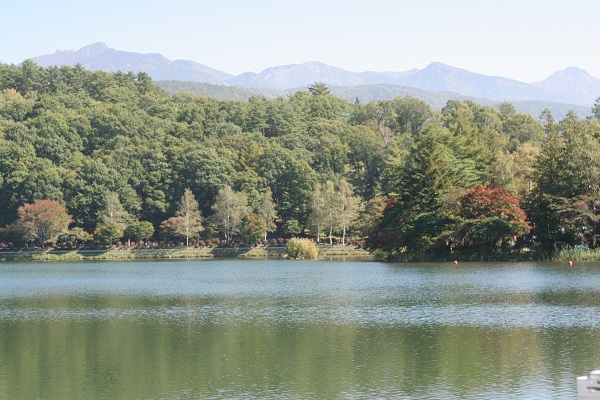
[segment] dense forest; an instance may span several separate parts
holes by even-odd
[[[0,247],[19,247],[57,243],[109,245],[122,241],[195,244],[251,244],[298,236],[324,241],[348,241],[392,254],[498,253],[534,249],[550,250],[566,246],[595,247],[600,233],[600,101],[594,105],[592,118],[581,119],[573,112],[558,122],[547,109],[539,116],[517,113],[509,102],[493,108],[468,101],[449,100],[441,111],[433,111],[425,102],[409,97],[367,103],[349,102],[331,94],[326,85],[317,82],[303,91],[270,100],[259,94],[240,101],[225,101],[188,94],[167,94],[145,74],[92,72],[79,66],[41,68],[29,60],[19,65],[0,64]]]

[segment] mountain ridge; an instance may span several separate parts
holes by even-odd
[[[44,67],[55,65],[72,65],[79,64],[91,70],[146,72],[155,80],[189,81],[230,86],[259,87],[277,90],[284,90],[299,87],[305,87],[315,82],[322,82],[328,85],[346,87],[383,84],[402,86],[431,91],[452,92],[465,96],[488,99],[494,101],[537,101],[565,103],[591,107],[600,94],[600,79],[593,77],[585,71],[576,67],[569,67],[554,73],[542,81],[531,83],[527,83],[504,77],[481,74],[450,66],[440,62],[433,62],[424,68],[405,71],[377,71],[354,72],[315,61],[270,67],[259,73],[247,72],[235,76],[190,60],[170,60],[158,53],[143,54],[112,49],[102,42],[97,42],[76,50],[61,51],[32,58],[35,62]]]

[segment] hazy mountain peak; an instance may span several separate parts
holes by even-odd
[[[76,51],[58,51],[53,54],[40,56],[32,59],[41,66],[46,67],[56,65],[74,65],[78,63],[90,70],[146,72],[155,79],[191,81],[213,83],[222,83],[232,76],[195,62],[186,60],[171,61],[160,54],[156,53],[145,54],[116,50],[101,42],[97,42],[83,47]]]
[[[452,67],[444,63],[440,62],[432,62],[423,69],[424,70],[458,70],[458,68]]]
[[[577,67],[571,66],[553,73],[549,77],[542,81],[533,84],[549,92],[560,93],[567,96],[573,97],[574,94],[578,94],[579,98],[583,97],[591,104],[600,94],[600,80],[592,76],[586,71]]]
[[[580,68],[575,66],[570,66],[566,68],[562,70],[562,71],[570,73],[584,74],[589,75],[586,70]]]
[[[573,66],[571,66],[564,69],[557,71],[544,80],[537,83],[568,79],[586,80],[591,79],[597,79],[590,75],[587,71],[580,68]]]
[[[489,99],[495,101],[521,101],[532,100],[562,102],[590,106],[600,94],[600,80],[591,76],[585,71],[576,67],[570,67],[553,74],[543,81],[531,84],[497,76],[490,76],[450,66],[441,62],[433,62],[424,68],[401,72],[353,72],[317,61],[309,61],[304,63],[270,67],[259,73],[248,72],[235,76],[216,70],[190,60],[179,60],[171,61],[159,54],[143,54],[112,49],[102,42],[97,42],[84,47],[76,51],[59,51],[53,54],[33,58],[40,66],[47,67],[53,65],[74,65],[78,63],[91,70],[146,72],[156,80],[170,80],[199,82],[225,85],[254,86],[265,88],[286,89],[301,87],[305,88],[315,82],[322,82],[328,85],[343,87],[378,84],[397,85],[425,90],[452,92],[467,96]]]
[[[108,46],[104,43],[100,42],[97,42],[83,47],[76,51],[76,53],[87,57],[99,54],[106,52],[110,50]]]

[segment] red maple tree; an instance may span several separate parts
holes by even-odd
[[[480,220],[488,218],[497,217],[511,225],[514,230],[514,235],[522,235],[527,233],[531,229],[530,225],[527,221],[527,216],[520,206],[519,201],[510,194],[506,189],[493,186],[480,185],[475,188],[470,190],[458,199],[460,204],[458,215],[469,220]]]

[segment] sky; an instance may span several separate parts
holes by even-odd
[[[171,60],[186,59],[235,75],[245,72],[260,72],[268,67],[318,61],[354,72],[373,71],[405,71],[415,68],[422,69],[432,62],[439,62],[474,72],[505,77],[527,82],[539,81],[566,67],[577,66],[600,79],[600,22],[600,1],[594,0],[364,0],[252,0],[171,0],[167,1],[145,0],[0,0],[3,32],[0,36],[0,62],[17,64],[25,59],[62,50],[74,50],[101,41],[113,49],[142,53],[159,53]]]

